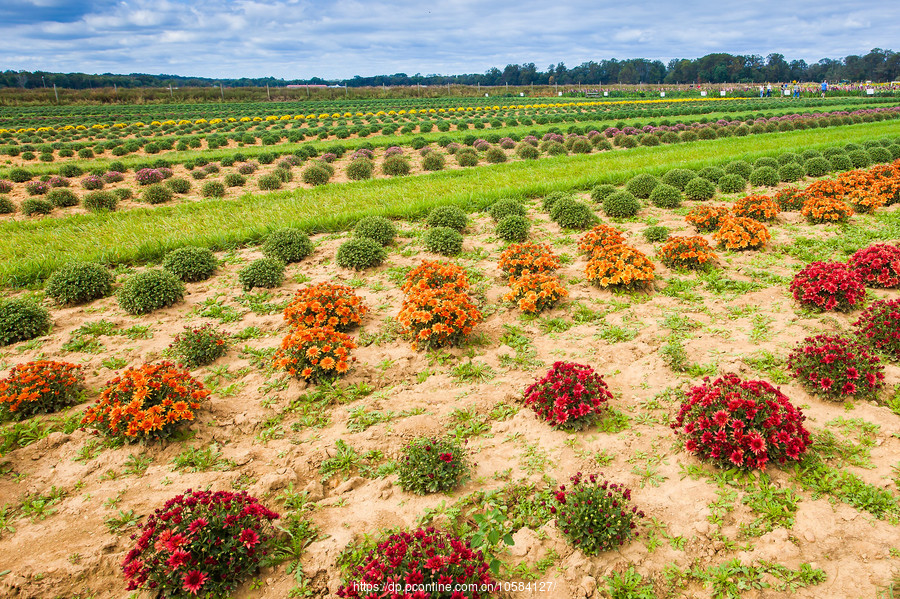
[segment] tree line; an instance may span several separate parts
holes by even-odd
[[[560,62],[542,71],[533,63],[509,64],[502,70],[495,67],[482,74],[430,75],[400,73],[338,80],[328,80],[318,77],[291,80],[272,77],[225,79],[132,73],[128,75],[36,72],[8,70],[0,73],[0,88],[32,89],[55,86],[69,89],[167,87],[282,87],[289,85],[347,85],[351,87],[463,85],[501,86],[542,85],[587,86],[622,84],[749,84],[768,82],[807,81],[864,81],[887,82],[900,80],[900,53],[876,48],[864,55],[850,55],[840,59],[823,58],[813,65],[801,60],[787,61],[782,54],[772,53],[765,56],[716,53],[693,59],[672,59],[666,64],[658,60],[636,59],[588,61],[571,68]]]

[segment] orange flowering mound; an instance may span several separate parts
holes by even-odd
[[[763,222],[773,221],[779,212],[779,207],[769,196],[761,195],[748,195],[735,201],[732,207],[732,210],[735,216],[751,218],[758,221]]]
[[[354,325],[360,324],[361,317],[368,312],[368,307],[364,305],[362,299],[354,293],[353,289],[347,286],[324,282],[309,286],[298,291],[291,302],[284,310],[284,319],[296,327],[330,327],[343,332]]]
[[[190,376],[187,370],[182,369],[170,362],[165,361],[128,369],[108,382],[96,403],[87,410],[81,424],[91,426],[108,436],[129,441],[147,438],[166,439],[177,429],[181,422],[193,420],[195,416],[194,412],[210,394],[203,384]]]
[[[654,279],[654,267],[651,261],[641,252],[627,245],[620,244],[618,245],[608,246],[602,251],[595,253],[589,260],[585,270],[585,275],[588,280],[601,287],[618,286],[626,288],[632,288],[642,286]]]
[[[716,230],[719,226],[721,220],[729,215],[729,209],[721,206],[698,206],[689,211],[685,218],[688,223],[692,225],[700,232],[710,232]]]
[[[700,269],[716,260],[716,256],[705,238],[698,236],[689,237],[672,237],[663,245],[658,254],[660,261],[667,266],[671,268]]]
[[[723,220],[718,230],[713,233],[713,238],[720,246],[730,250],[758,249],[766,245],[771,237],[765,225],[756,220],[745,217],[733,217]]]
[[[465,270],[461,267],[448,262],[438,261],[423,261],[420,265],[408,273],[401,289],[405,294],[409,294],[414,288],[434,288],[448,285],[463,293],[469,289],[469,284]]]
[[[556,276],[545,273],[532,273],[528,272],[517,278],[511,277],[509,284],[512,291],[504,296],[504,300],[517,302],[520,309],[526,313],[535,314],[552,307],[560,298],[568,296],[568,292],[561,284]]]
[[[773,199],[779,207],[781,211],[795,211],[800,209],[806,197],[803,191],[794,186],[790,186],[777,191]]]
[[[510,276],[519,277],[526,271],[531,272],[544,272],[558,269],[560,264],[548,245],[528,242],[510,244],[502,253],[498,262],[498,267]]]
[[[418,288],[413,290],[404,301],[397,319],[401,326],[401,332],[411,338],[414,350],[421,348],[428,349],[452,345],[456,345],[471,333],[473,329],[482,319],[481,313],[472,302],[468,294],[456,290],[448,286],[437,288]]]
[[[844,185],[835,179],[822,179],[813,182],[804,189],[803,193],[807,198],[814,197],[822,197],[840,199],[846,194],[847,190]]]
[[[873,188],[855,188],[843,198],[852,206],[855,211],[864,214],[872,214],[876,209],[885,205],[887,201],[886,197],[877,192],[873,184]]]
[[[71,363],[42,360],[19,364],[12,368],[8,377],[0,381],[0,414],[8,412],[22,418],[37,414],[57,411],[76,402],[83,384],[84,377],[80,367]]]
[[[583,235],[579,241],[578,249],[590,256],[597,251],[610,245],[625,244],[625,238],[622,232],[615,228],[604,224],[599,224]]]
[[[836,177],[836,181],[843,186],[846,194],[858,189],[865,189],[870,188],[878,176],[875,170],[864,170],[858,169],[841,173]]]
[[[350,358],[350,351],[358,347],[350,336],[328,327],[318,327],[296,329],[284,338],[273,359],[273,367],[287,371],[291,376],[313,382],[332,381],[347,372],[355,358]]]
[[[813,196],[806,199],[801,210],[801,214],[811,223],[816,224],[846,222],[853,214],[853,208],[841,200],[820,196]]]
[[[875,193],[885,198],[885,206],[890,206],[894,204],[900,203],[900,170],[895,170],[893,175],[883,178],[879,178],[873,183],[872,190]]]

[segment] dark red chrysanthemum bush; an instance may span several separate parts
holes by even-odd
[[[185,598],[230,596],[240,582],[259,568],[260,561],[266,554],[274,532],[271,522],[280,516],[245,493],[194,491],[190,490],[173,498],[149,516],[140,533],[131,536],[137,543],[128,553],[122,565],[128,590],[150,590],[155,597]]]
[[[865,288],[855,273],[848,268],[846,264],[837,262],[812,262],[798,273],[794,278],[790,286],[793,297],[803,306],[811,309],[826,310],[849,311],[859,306],[865,297]]]
[[[606,402],[613,398],[605,382],[590,366],[566,362],[556,362],[545,376],[528,387],[524,395],[524,403],[536,412],[537,416],[555,427],[570,430],[579,430],[589,425],[602,410]]]
[[[789,356],[787,364],[788,368],[808,392],[835,401],[842,401],[848,398],[873,398],[883,385],[883,366],[878,358],[870,354],[864,345],[845,337],[824,335],[819,335],[803,339]]]
[[[869,287],[894,288],[900,287],[900,247],[886,244],[875,244],[854,253],[849,260],[849,266],[863,284]]]
[[[895,360],[900,360],[900,299],[892,300],[877,300],[864,310],[857,321],[853,324],[857,336],[864,342],[875,349],[889,355]]]
[[[728,374],[711,382],[707,377],[702,384],[689,390],[672,427],[678,433],[685,437],[685,449],[701,458],[726,468],[764,469],[769,462],[784,463],[788,460],[798,460],[810,444],[810,435],[802,424],[805,418],[800,410],[794,407],[783,393],[765,381],[743,381],[735,374]]]

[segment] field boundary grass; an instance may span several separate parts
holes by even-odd
[[[554,157],[400,178],[372,180],[265,194],[247,194],[236,200],[209,200],[162,207],[30,221],[9,221],[0,225],[0,287],[24,287],[37,284],[67,262],[96,261],[110,265],[147,262],[160,259],[167,251],[190,244],[221,250],[261,241],[271,230],[292,225],[312,233],[345,230],[365,215],[380,215],[392,218],[418,218],[435,206],[452,204],[471,210],[481,209],[502,197],[536,197],[553,191],[586,190],[600,183],[622,184],[637,173],[660,174],[673,167],[694,168],[723,164],[734,159],[752,160],[781,153],[900,135],[900,121],[893,120],[816,129],[725,138],[695,143],[647,147],[595,154]]]

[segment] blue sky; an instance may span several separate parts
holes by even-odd
[[[429,74],[479,73],[511,63],[534,62],[540,71],[561,60],[570,68],[585,61],[615,58],[694,58],[713,52],[766,55],[772,51],[809,62],[864,53],[875,47],[900,51],[900,2],[876,0],[865,2],[794,0],[776,2],[772,0],[701,2],[575,0],[562,2],[543,0],[445,0],[438,2],[415,0],[231,0],[186,2],[177,0],[3,0],[0,11],[0,69],[98,73],[158,73],[220,77],[344,78],[401,72]]]

